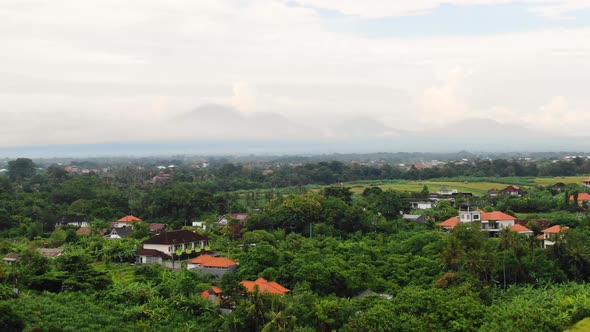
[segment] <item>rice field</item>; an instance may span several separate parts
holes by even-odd
[[[501,189],[507,186],[508,184],[485,182],[449,182],[427,181],[397,181],[395,182],[375,184],[370,182],[362,183],[345,184],[345,186],[349,186],[354,193],[361,193],[366,187],[377,186],[384,190],[388,190],[390,189],[400,191],[418,192],[422,191],[424,185],[426,185],[431,193],[438,192],[443,186],[450,190],[456,189],[460,192],[470,192],[476,195],[482,195],[491,189]]]
[[[509,185],[519,185],[524,189],[536,186],[536,185],[549,186],[561,181],[566,184],[581,184],[582,180],[588,178],[588,176],[571,176],[569,177],[544,177],[534,178],[530,177],[488,178],[482,178],[482,181],[476,181],[476,178],[469,178],[469,181],[437,180],[413,181],[398,180],[390,181],[359,181],[344,183],[355,193],[362,193],[364,189],[373,186],[377,186],[384,190],[391,190],[415,192],[420,192],[425,184],[431,193],[439,191],[441,187],[445,187],[450,190],[456,189],[460,192],[470,192],[476,195],[483,195],[492,189],[502,189]]]

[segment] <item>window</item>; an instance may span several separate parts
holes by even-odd
[[[473,216],[473,220],[479,220],[480,219],[480,215],[478,214],[474,214]]]

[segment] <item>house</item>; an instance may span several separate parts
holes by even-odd
[[[389,300],[393,299],[394,296],[389,294],[377,293],[370,289],[366,289],[366,290],[357,295],[352,298],[357,299],[359,299],[364,298],[371,295],[375,295],[382,298]]]
[[[590,201],[590,194],[582,192],[583,193],[579,193],[577,197],[577,201],[578,203],[582,203]],[[569,199],[572,203],[574,200],[574,195],[571,195],[569,198]]]
[[[88,236],[92,235],[92,231],[90,228],[86,227],[80,227],[76,232],[77,235],[82,236]],[[100,236],[105,235],[108,230],[106,229],[98,229],[97,232]]]
[[[192,223],[192,227],[194,227],[205,230],[207,229],[207,227],[204,221],[193,221]]]
[[[143,221],[139,218],[132,215],[128,215],[124,217],[123,217],[116,221],[117,222],[112,223],[112,227],[124,227],[129,226],[127,227],[132,227],[132,223],[136,222],[140,222]]]
[[[168,257],[173,257],[173,255],[180,256],[185,254],[189,255],[199,253],[208,246],[208,237],[188,230],[176,230],[172,231],[164,231],[143,242],[143,249],[152,249],[158,251]]]
[[[78,236],[88,236],[92,233],[90,228],[88,227],[82,227],[75,231]]]
[[[522,192],[523,193],[519,186],[511,185],[510,185],[500,191],[499,194],[512,196],[516,196],[518,197],[522,196]]]
[[[490,189],[489,191],[488,189],[487,196],[492,197],[497,197],[500,192],[500,190],[496,189]]]
[[[236,213],[222,216],[218,219],[218,225],[223,226],[229,225],[233,234],[234,238],[241,237],[241,231],[250,215],[247,213]],[[230,225],[230,220],[236,220],[236,223]]]
[[[246,288],[247,292],[251,293],[258,289],[258,292],[261,293],[276,294],[283,295],[289,292],[290,290],[277,283],[272,281],[268,281],[263,278],[259,278],[254,281],[250,281],[246,280],[241,281],[241,284]]]
[[[238,263],[230,259],[222,257],[216,257],[208,255],[201,255],[189,261],[187,265],[187,269],[196,271],[200,272],[204,274],[210,274],[215,276],[219,281],[223,275],[227,273],[235,273],[238,268]]]
[[[107,235],[105,236],[109,239],[117,239],[126,238],[130,236],[133,232],[133,229],[130,227],[114,227],[110,230],[112,231]]]
[[[220,225],[225,225],[229,224],[229,219],[233,219],[237,220],[239,224],[243,225],[245,222],[249,217],[249,213],[234,213],[232,214],[220,216],[217,223]]]
[[[163,253],[157,250],[153,249],[139,249],[135,252],[136,256],[136,263],[143,264],[155,264],[153,263],[161,264],[163,260],[167,258],[167,256]]]
[[[533,235],[533,231],[522,225],[518,224],[514,224],[514,225],[510,227],[510,230],[518,233],[521,234],[527,235],[529,237]]]
[[[402,217],[403,220],[405,220],[421,224],[426,222],[426,216],[424,215],[418,215],[404,214]]]
[[[590,187],[590,178],[586,178],[588,179],[584,179],[582,182],[585,187]]]
[[[546,229],[542,230],[543,248],[546,248],[554,245],[557,239],[563,239],[564,233],[569,229],[567,226],[555,225]]]
[[[158,234],[163,231],[166,227],[168,225],[161,223],[151,223],[150,222],[149,227],[150,234]]]
[[[487,212],[476,210],[474,211],[459,211],[459,216],[450,218],[446,220],[438,225],[443,231],[447,232],[454,228],[458,223],[481,222],[481,230],[487,232],[489,237],[495,237],[503,229],[510,228],[515,225],[516,218],[514,217],[499,211]]]
[[[45,257],[49,258],[53,258],[61,256],[65,251],[64,249],[48,248],[38,248],[37,250]]]
[[[212,286],[210,289],[206,290],[201,293],[201,298],[212,301],[215,305],[220,305],[221,303],[221,296],[222,290],[216,286]]]
[[[20,260],[20,255],[15,253],[7,253],[3,259],[3,260],[5,263],[10,265],[14,264]]]
[[[432,206],[435,206],[436,201],[431,200],[427,199],[422,199],[418,200],[410,200],[409,202],[413,210],[414,209],[430,209],[434,207]]]
[[[87,227],[89,227],[89,221],[87,217],[83,215],[65,215],[61,217],[61,219],[56,223],[55,227],[66,226]]]
[[[438,195],[445,196],[449,196],[453,194],[458,193],[458,190],[456,189],[449,190],[446,186],[442,186],[437,192]]]

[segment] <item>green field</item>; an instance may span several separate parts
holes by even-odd
[[[537,184],[545,186],[554,184],[558,182],[562,182],[566,184],[581,184],[583,180],[590,177],[590,176],[570,176],[566,177],[546,177],[534,178],[534,182]]]
[[[567,330],[567,332],[590,332],[590,318],[587,318],[575,324],[571,329]]]
[[[560,182],[567,184],[580,184],[583,179],[588,178],[588,176],[573,176],[569,177],[538,177],[540,178],[524,177],[490,178],[472,178],[450,179],[436,180],[414,181],[397,180],[391,181],[359,181],[344,183],[355,193],[361,193],[366,187],[377,186],[384,190],[389,190],[389,189],[401,191],[418,192],[422,190],[425,184],[431,193],[437,192],[443,186],[450,190],[456,189],[460,192],[470,192],[476,195],[484,195],[488,190],[495,189],[502,189],[509,185],[517,185],[523,188],[529,188],[537,185],[548,186]]]
[[[439,191],[443,186],[450,190],[455,189],[461,192],[471,192],[477,195],[482,195],[492,188],[500,189],[506,186],[498,183],[484,182],[449,182],[427,181],[395,181],[397,182],[383,183],[376,184],[371,182],[362,183],[356,182],[353,184],[344,184],[351,187],[354,193],[361,193],[366,188],[372,186],[377,186],[385,190],[391,189],[401,191],[418,192],[422,190],[424,185],[428,186],[429,191],[432,193]]]

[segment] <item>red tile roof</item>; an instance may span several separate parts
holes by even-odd
[[[544,234],[541,234],[537,236],[537,239],[542,240],[544,240]]]
[[[141,219],[136,217],[132,215],[128,215],[116,221],[119,222],[128,222],[141,221]]]
[[[248,219],[250,215],[248,214],[250,213],[232,213],[234,214],[230,214],[230,216],[231,218],[239,220],[241,222],[242,222]]]
[[[453,229],[459,222],[459,217],[452,217],[437,225],[439,226],[442,227],[447,227],[451,229]]]
[[[585,178],[587,179],[582,180],[582,182],[587,183],[585,182],[590,182],[590,178]]]
[[[511,230],[519,233],[532,232],[531,230],[526,227],[519,224],[515,224],[509,229]]]
[[[76,232],[77,235],[91,235],[91,229],[87,227],[80,227]]]
[[[495,211],[491,212],[482,212],[481,215],[481,220],[515,220],[516,218],[505,213],[498,211]]]
[[[150,232],[157,232],[164,229],[167,225],[162,223],[151,223],[149,224]]]
[[[209,290],[204,290],[201,294],[201,298],[206,300],[209,299]]]
[[[201,298],[205,299],[209,299],[209,296],[211,292],[212,292],[217,295],[222,293],[222,290],[219,288],[215,286],[212,286],[210,289],[206,290],[201,293]]]
[[[265,280],[264,278],[259,278],[255,281],[251,281],[245,280],[240,283],[246,288],[248,292],[253,292],[257,286],[260,293],[279,294],[285,294],[291,290],[286,288],[275,282]]]
[[[557,234],[563,231],[565,231],[569,228],[567,226],[555,225],[553,226],[548,228],[544,230],[541,231],[544,233]]]
[[[586,193],[579,193],[578,196],[578,201],[581,201],[579,202],[590,200],[590,194]],[[574,199],[574,197],[572,194],[569,199],[571,201],[575,200]]]
[[[190,261],[191,264],[198,264],[204,267],[209,267],[226,268],[237,265],[235,261],[222,257],[215,257],[208,255],[202,255],[195,258]]]

